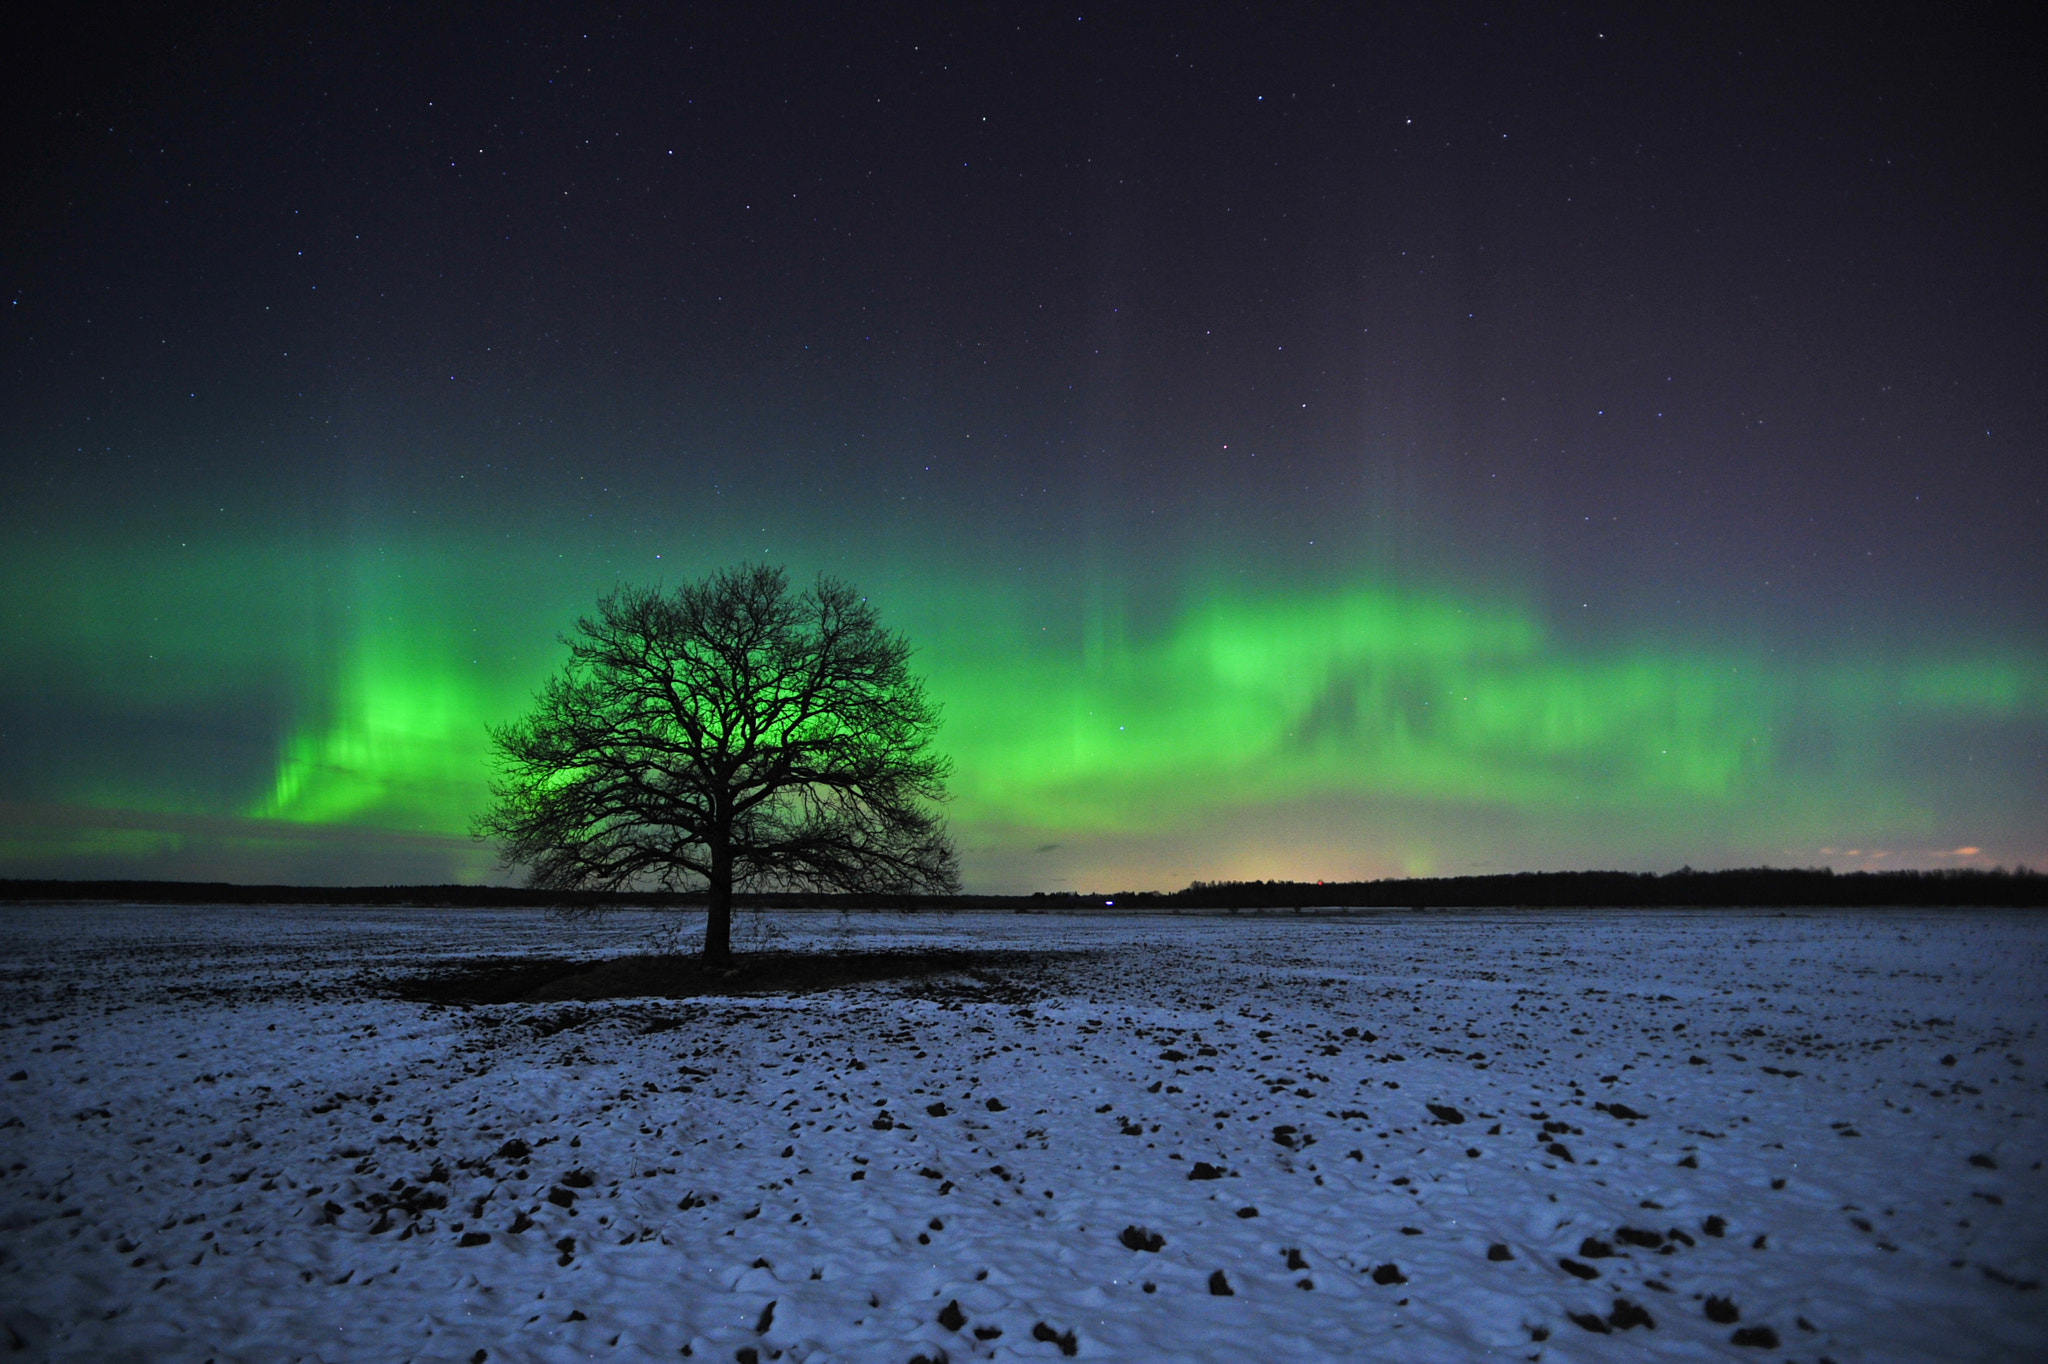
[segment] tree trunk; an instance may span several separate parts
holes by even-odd
[[[722,964],[729,961],[731,956],[730,940],[731,922],[732,874],[730,850],[723,845],[712,848],[711,867],[707,889],[707,915],[703,959],[708,964]]]

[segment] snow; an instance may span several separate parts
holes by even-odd
[[[106,1361],[940,1360],[1089,1358],[1135,1360],[2010,1360],[2048,1357],[2043,1021],[2048,994],[2048,918],[1989,912],[1516,912],[1274,916],[778,915],[750,926],[777,946],[1022,948],[1038,955],[939,980],[889,982],[800,996],[445,1007],[404,1002],[381,982],[459,956],[645,951],[660,922],[622,913],[592,929],[527,911],[26,906],[0,914],[0,1320],[29,1358]]]

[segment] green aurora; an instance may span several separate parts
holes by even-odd
[[[955,762],[950,811],[971,889],[1118,888],[1244,876],[1349,877],[1575,865],[1964,865],[2039,858],[2038,831],[2013,823],[2025,765],[2005,759],[2048,720],[2048,664],[2035,655],[1956,647],[1913,655],[1795,662],[1758,650],[1559,642],[1534,609],[1475,593],[1370,576],[1287,588],[1193,587],[1143,628],[1106,628],[1088,589],[999,590],[969,574],[927,574],[875,591],[886,620],[906,632],[946,717],[941,743]],[[10,566],[11,581],[43,583],[20,614],[1,683],[16,709],[69,713],[102,730],[93,767],[17,754],[0,874],[197,875],[235,865],[287,880],[361,881],[364,850],[381,848],[390,879],[475,881],[503,875],[466,830],[486,798],[487,725],[514,717],[563,653],[555,638],[619,571],[593,556],[529,563],[501,551],[361,545],[326,551],[243,544],[185,554],[88,552],[35,577]],[[159,736],[205,715],[211,784],[195,786]],[[1040,623],[1069,600],[1079,628],[1054,632]]]
[[[743,560],[836,575],[870,594],[943,708],[952,825],[972,891],[1171,889],[1197,879],[1341,879],[1569,869],[2048,866],[2048,311],[2031,47],[2015,21],[1891,23],[1843,43],[1838,25],[1682,9],[1605,33],[1546,10],[1321,5],[1190,10],[855,10],[795,26],[770,6],[609,14],[543,7],[131,7],[119,25],[73,5],[22,28],[0,384],[0,878],[149,878],[350,885],[509,879],[469,830],[487,801],[490,725],[516,719],[566,655],[558,639],[616,583],[674,584]]]

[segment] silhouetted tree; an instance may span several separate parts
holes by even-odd
[[[562,674],[548,680],[528,717],[490,731],[498,759],[492,806],[474,825],[477,837],[498,839],[504,865],[527,867],[529,885],[550,889],[703,888],[709,901],[703,956],[727,959],[734,888],[899,893],[957,891],[957,861],[942,821],[929,805],[942,800],[949,762],[929,750],[939,713],[908,668],[909,644],[881,626],[874,608],[851,587],[822,575],[810,590],[795,595],[780,567],[739,565],[670,592],[620,585],[563,640],[571,654]]]

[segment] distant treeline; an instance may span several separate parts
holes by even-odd
[[[440,885],[336,886],[259,885],[213,882],[123,880],[87,881],[59,880],[0,880],[0,901],[105,901],[146,904],[333,905],[377,905],[434,907],[537,907],[621,905],[663,906],[702,903],[702,896],[642,893],[540,891],[516,887],[448,884]]]
[[[438,908],[487,907],[584,908],[611,907],[691,907],[705,904],[704,892],[636,892],[540,890],[521,887],[458,884],[358,886],[253,885],[218,882],[114,880],[0,879],[0,902],[109,902],[143,904],[324,905],[373,905]],[[1043,903],[1024,896],[982,896],[902,897],[837,894],[735,894],[735,903],[745,906],[783,908],[1012,908]]]
[[[1324,907],[1385,908],[1734,906],[1738,907],[1849,906],[2048,906],[2048,877],[2023,867],[2011,871],[1962,869],[1834,873],[1831,869],[1760,868],[1716,871],[1681,870],[1665,874],[1610,871],[1544,872],[1336,883],[1268,881],[1196,882],[1176,892],[1137,892],[1097,897],[1050,895],[1034,897],[1036,903],[1083,903],[1113,900],[1120,908],[1153,906],[1208,909]]]
[[[1094,894],[1055,892],[1020,896],[970,895],[909,898],[788,893],[735,896],[737,903],[752,907],[856,909],[1138,909],[1215,911],[1236,909],[1729,906],[1753,907],[1975,906],[2048,908],[2048,876],[2023,867],[2012,870],[1951,870],[1836,873],[1829,869],[1754,869],[1636,874],[1616,871],[1546,872],[1334,883],[1282,881],[1195,882],[1183,890]],[[703,903],[702,894],[650,892],[568,892],[471,885],[320,887],[162,881],[0,880],[0,901],[88,901],[157,904],[383,905],[425,907],[686,907]]]

